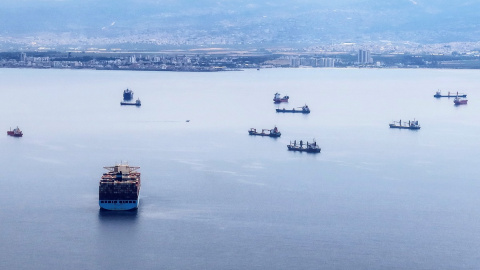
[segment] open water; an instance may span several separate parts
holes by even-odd
[[[0,135],[0,269],[480,269],[480,120],[480,70],[365,69],[272,69],[214,73],[191,73],[67,70],[0,69],[1,86],[0,129],[4,132],[18,125],[24,132],[23,139]],[[142,181],[140,208],[135,212],[102,212],[98,206],[98,183],[104,168],[122,161],[141,167]],[[321,154],[288,152],[286,146],[290,140],[314,140],[322,147]],[[436,89],[467,92],[469,105],[454,107],[452,98],[433,99]],[[123,90],[129,86],[142,101],[141,108],[119,106]],[[249,136],[248,128],[272,128],[276,125],[283,134],[279,139]],[[394,120],[411,120],[415,118],[422,127],[419,131],[389,129],[388,124]],[[311,108],[310,115],[274,113],[277,107],[294,108],[305,104]],[[274,105],[272,99],[276,91],[291,97],[288,104]]]

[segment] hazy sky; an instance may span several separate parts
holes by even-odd
[[[111,30],[111,35],[115,31],[124,35],[126,31],[134,32],[151,31],[206,31],[218,33],[224,31],[261,31],[284,31],[303,32],[307,35],[318,35],[319,40],[324,35],[332,36],[336,33],[346,36],[362,35],[362,34],[382,36],[406,33],[405,38],[414,38],[416,32],[430,34],[434,33],[440,38],[447,40],[463,39],[470,40],[479,32],[478,14],[480,9],[480,1],[464,0],[357,0],[305,0],[291,1],[287,0],[265,1],[241,0],[203,0],[197,1],[183,0],[0,0],[0,34],[8,35],[21,34],[33,34],[41,32],[61,33],[65,32],[98,35],[106,32],[101,30]],[[311,30],[317,28],[316,32],[306,33]]]

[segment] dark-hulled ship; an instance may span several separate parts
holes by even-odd
[[[453,97],[461,97],[465,98],[467,95],[463,93],[459,93],[458,91],[455,93],[448,92],[448,94],[446,95],[442,94],[440,90],[438,90],[434,96],[435,98],[448,97],[448,98]]]
[[[310,112],[310,110],[308,106],[306,105],[303,106],[298,108],[302,108],[299,110],[294,108],[291,110],[283,108],[284,109],[276,109],[276,112],[279,113],[298,113],[309,114]]]
[[[276,126],[272,129],[262,129],[262,132],[256,132],[258,131],[254,128],[252,128],[248,131],[249,135],[265,136],[274,137],[280,137],[281,135],[281,133]]]
[[[121,105],[130,105],[137,106],[137,107],[141,106],[141,102],[140,99],[138,99],[134,102],[121,101],[120,104]]]
[[[141,167],[134,167],[127,164],[118,165],[107,167],[103,167],[109,171],[102,175],[99,185],[99,205],[101,209],[110,210],[133,210],[138,208],[139,202],[139,196],[141,184],[140,173],[136,171]]]
[[[311,153],[320,153],[321,149],[317,144],[315,140],[314,139],[313,143],[309,143],[308,140],[305,145],[301,139],[298,145],[296,142],[296,140],[292,143],[291,141],[290,143],[287,147],[289,151],[297,151]]]
[[[131,90],[127,88],[128,89],[124,90],[123,94],[123,98],[125,101],[129,101],[133,99],[134,92]]]

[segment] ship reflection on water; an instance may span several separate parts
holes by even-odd
[[[122,222],[135,221],[137,218],[138,213],[138,209],[136,209],[125,211],[113,211],[107,210],[100,208],[98,211],[98,217],[101,222]]]

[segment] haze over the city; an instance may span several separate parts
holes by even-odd
[[[361,44],[389,41],[394,42],[409,42],[421,44],[430,44],[454,42],[478,42],[479,30],[478,13],[480,2],[464,0],[457,1],[437,0],[389,0],[385,1],[361,0],[316,1],[312,0],[294,1],[279,0],[262,2],[247,0],[209,0],[195,1],[181,0],[175,1],[161,0],[118,0],[114,1],[78,0],[3,0],[0,6],[0,49],[42,46],[50,47],[71,46],[112,46],[137,44],[144,44],[168,46],[222,46],[237,47],[248,46],[255,47],[284,46],[299,47],[317,44],[335,44],[349,42]]]

